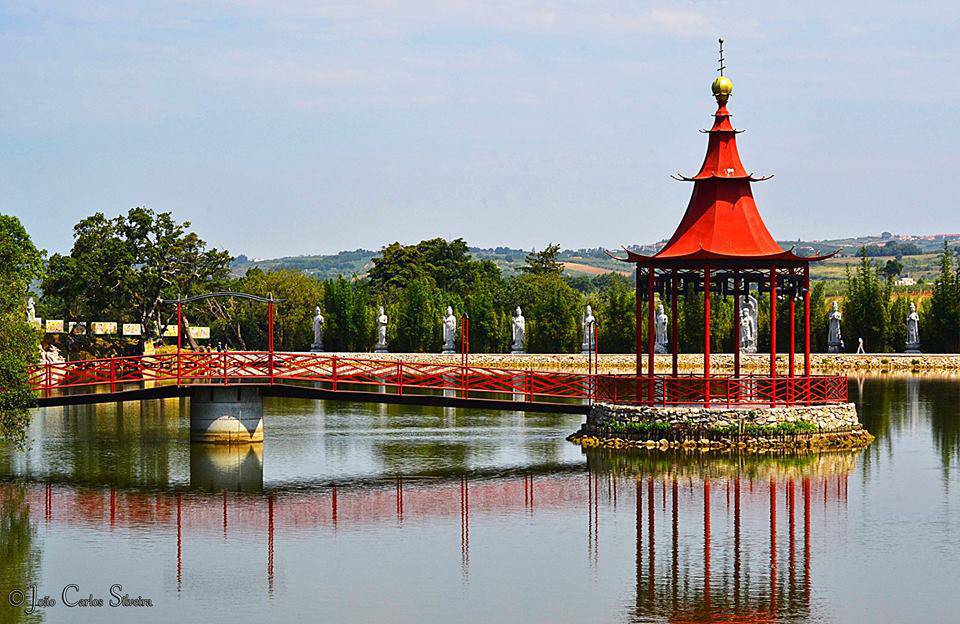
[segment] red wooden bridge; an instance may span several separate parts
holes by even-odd
[[[779,377],[746,375],[726,376],[572,373],[470,366],[465,359],[448,364],[338,356],[330,353],[260,352],[182,352],[176,353],[73,361],[35,366],[30,371],[30,383],[38,393],[37,406],[111,402],[186,395],[191,387],[257,385],[267,395],[328,399],[567,413],[585,412],[593,402],[672,406],[683,405],[741,406],[812,405],[847,401],[847,377],[840,375],[812,375]]]

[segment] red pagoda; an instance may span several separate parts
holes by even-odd
[[[636,265],[636,307],[637,349],[635,390],[621,398],[651,405],[712,404],[742,405],[746,404],[779,405],[831,403],[846,401],[846,377],[810,375],[810,293],[809,264],[830,256],[799,256],[792,249],[784,250],[770,234],[759,213],[750,185],[770,177],[756,177],[744,168],[737,150],[736,130],[731,123],[727,105],[734,85],[724,72],[721,40],[720,75],[711,85],[718,106],[708,136],[707,152],[699,172],[691,177],[673,176],[679,180],[693,183],[693,192],[681,222],[665,246],[653,255],[643,255],[627,250],[627,257],[616,259]],[[754,286],[758,293],[769,295],[770,323],[769,375],[740,375],[740,297],[749,294]],[[678,369],[678,296],[704,296],[703,374],[680,376]],[[734,363],[732,375],[711,375],[710,294],[734,297]],[[654,294],[662,301],[669,300],[672,311],[672,375],[654,375]],[[786,377],[778,378],[776,329],[777,301],[784,297],[789,303],[789,357]],[[795,302],[802,301],[804,313],[803,341],[804,361],[802,375],[798,375],[795,366]],[[643,300],[647,306],[647,372],[644,376],[641,322]]]

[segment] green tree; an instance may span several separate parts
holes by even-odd
[[[394,350],[402,352],[435,352],[440,350],[442,339],[441,319],[444,315],[445,307],[442,302],[442,294],[429,279],[423,277],[410,281],[399,297],[399,302],[395,314],[397,329]]]
[[[810,336],[812,352],[825,352],[828,329],[828,309],[826,301],[824,282],[817,282],[812,285],[810,296]],[[803,341],[802,330],[798,335],[798,340]],[[798,350],[802,350],[802,341],[798,346]],[[799,327],[803,327],[801,318]],[[799,313],[802,315],[802,305]]]
[[[897,297],[892,302],[890,306],[886,342],[890,349],[894,351],[903,351],[905,348],[907,335],[906,324],[909,313],[910,300],[906,297]]]
[[[23,443],[29,419],[28,409],[34,398],[28,379],[28,367],[38,359],[39,332],[26,321],[26,305],[31,282],[40,276],[42,267],[42,254],[34,245],[19,220],[14,216],[0,215],[0,389],[0,439],[11,440],[19,444]]]
[[[375,315],[371,305],[368,285],[364,282],[352,282],[339,275],[337,279],[324,282],[323,312],[325,317],[324,344],[328,351],[364,351],[369,349],[374,341],[374,331]]]
[[[926,323],[925,336],[921,336],[932,352],[960,352],[960,269],[946,241],[940,255],[940,269],[932,289],[932,295],[925,307],[923,317]]]
[[[904,266],[899,256],[896,258],[887,260],[883,268],[884,275],[889,279],[894,279],[902,273]]]
[[[315,307],[324,304],[324,287],[320,281],[301,272],[284,269],[267,272],[254,268],[247,271],[244,277],[234,282],[233,286],[237,291],[266,297],[272,295],[281,301],[275,305],[275,348],[279,350],[301,351],[308,350],[313,341],[312,321]],[[240,327],[239,333],[233,334],[245,348],[264,348],[267,343],[267,313],[266,304],[242,299],[238,299],[230,312],[219,317],[227,326],[234,324]],[[221,306],[220,300],[210,300],[212,305]],[[229,336],[229,329],[223,328]]]
[[[525,266],[521,267],[521,272],[534,275],[549,275],[558,276],[562,275],[564,268],[563,263],[557,260],[560,249],[560,244],[550,244],[546,248],[539,252],[533,251],[525,256]]]
[[[846,341],[848,345],[862,337],[867,348],[873,351],[883,351],[887,349],[889,315],[892,291],[891,281],[885,278],[882,273],[868,256],[864,247],[860,255],[860,260],[855,271],[847,270],[846,295],[843,306]]]
[[[377,292],[403,290],[410,281],[422,278],[429,278],[438,289],[464,296],[480,280],[492,278],[499,279],[500,269],[490,260],[479,261],[473,258],[465,241],[461,238],[448,242],[440,238],[422,241],[415,245],[405,246],[395,243],[383,248],[378,256],[372,258],[373,266],[369,272],[368,277],[372,289]]]
[[[635,307],[635,293],[627,277],[615,274],[610,274],[615,276],[609,283],[609,287],[601,292],[597,313],[599,338],[598,345],[604,352],[615,353],[634,353],[636,348]]]
[[[503,286],[500,280],[480,280],[464,301],[464,306],[470,321],[470,351],[493,353],[505,351],[509,346],[511,334],[509,330],[510,316],[507,310],[502,310],[498,304],[504,297]]]
[[[157,213],[149,209],[138,207],[110,220],[101,212],[80,221],[74,228],[74,243],[69,255],[54,254],[49,260],[46,277],[42,284],[43,293],[62,313],[66,319],[94,320],[106,318],[135,321],[142,325],[145,339],[156,335],[157,329],[172,317],[171,308],[163,309],[159,299],[213,291],[227,279],[231,257],[228,252],[207,248],[206,243],[190,230],[190,222],[177,223],[170,213]]]
[[[511,310],[518,306],[522,307],[527,322],[526,343],[527,350],[534,353],[571,353],[579,350],[580,342],[580,325],[582,310],[582,296],[572,288],[557,274],[543,273],[539,274],[527,273],[511,280],[508,290]]]

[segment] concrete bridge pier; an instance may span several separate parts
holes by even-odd
[[[263,443],[263,400],[258,388],[238,386],[228,387],[207,387],[191,387],[190,396],[190,442],[202,443],[237,444]]]

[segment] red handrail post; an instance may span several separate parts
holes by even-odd
[[[599,335],[598,324],[594,322],[592,327],[593,335],[594,369],[593,389],[594,403],[598,397],[598,386],[599,364]]]
[[[331,356],[332,362],[332,387],[333,391],[337,391],[338,380],[337,361],[337,355]]]
[[[402,360],[397,363],[398,394],[403,395],[403,383],[404,377],[403,364]]]
[[[804,357],[805,395],[807,404],[810,404],[810,384],[811,364],[810,341],[810,279],[809,264],[804,265]]]
[[[45,373],[45,396],[50,398],[52,387],[52,366],[49,362],[45,366],[46,370]]]
[[[678,286],[676,274],[676,269],[671,269],[671,291],[670,295],[671,303],[671,318],[670,320],[672,328],[672,374],[675,378],[678,374],[679,333],[678,326],[679,313],[678,315]]]
[[[641,398],[641,378],[643,367],[642,331],[642,305],[641,301],[640,268],[638,263],[635,270],[635,337],[636,361],[635,368],[636,382],[635,395],[639,404]]]
[[[181,298],[178,294],[177,307],[177,386],[181,385],[182,379],[182,366],[181,362],[182,340],[182,303]]]
[[[795,393],[794,387],[795,381],[795,291],[791,291],[789,298],[789,314],[790,318],[789,327],[789,376],[790,380],[789,385],[788,399],[790,404],[794,405]]]
[[[116,360],[111,357],[110,364],[110,386],[111,392],[115,392],[116,372]]]
[[[268,309],[268,363],[269,383],[273,385],[275,376],[274,365],[274,303],[272,293],[269,294]]]
[[[225,350],[220,353],[221,357],[222,375],[222,383],[226,385],[228,383],[227,374],[227,354]]]

